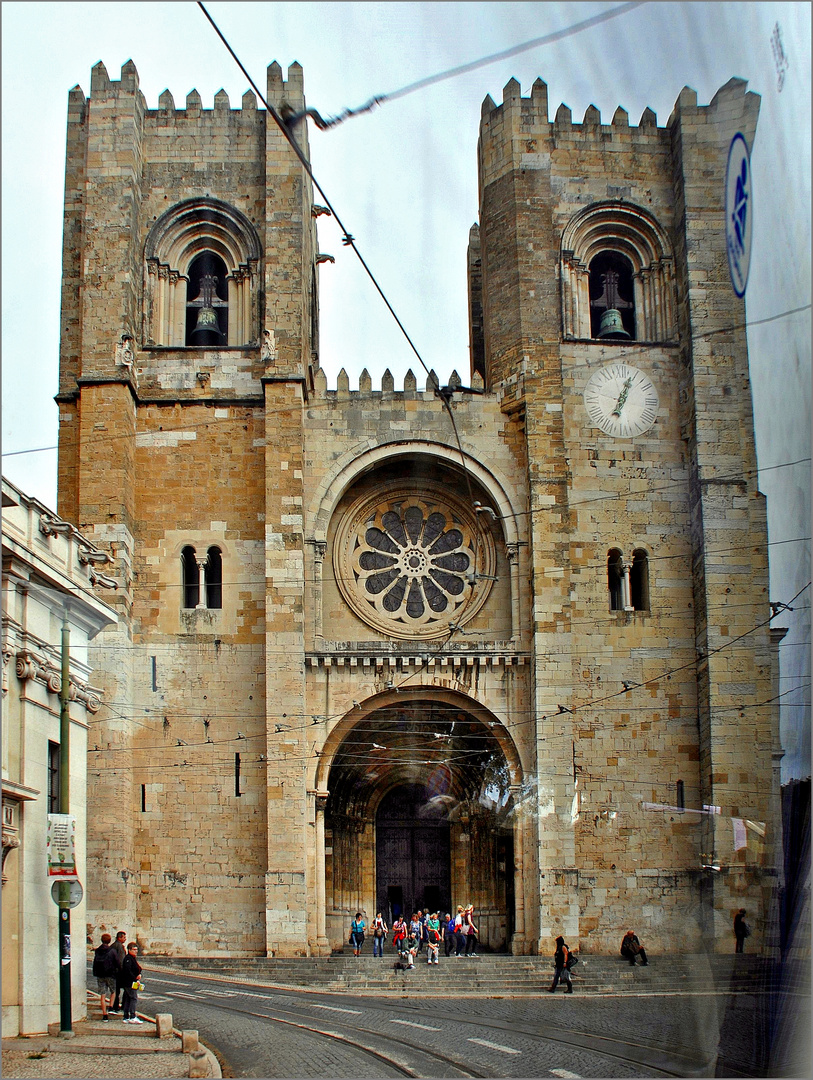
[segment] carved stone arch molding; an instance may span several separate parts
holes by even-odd
[[[314,791],[327,791],[329,775],[337,754],[346,738],[360,722],[373,716],[381,710],[427,699],[455,707],[472,719],[478,721],[492,734],[504,757],[509,770],[510,781],[513,786],[521,785],[527,771],[517,744],[507,725],[507,720],[467,694],[447,687],[429,686],[418,686],[384,691],[363,701],[335,723],[327,735],[318,757],[312,759],[308,767],[307,783]]]
[[[589,279],[590,264],[597,255],[607,253],[622,255],[631,263],[637,340],[655,342],[674,342],[677,336],[673,250],[666,232],[649,212],[639,207],[617,201],[591,205],[577,213],[568,223],[563,232],[561,246],[562,322],[564,338],[591,339]]]
[[[308,520],[313,542],[325,542],[331,519],[342,496],[359,478],[379,466],[401,458],[407,463],[412,460],[437,460],[447,466],[463,469],[459,448],[429,441],[409,440],[400,442],[382,444],[372,448],[353,447],[339,458],[315,491],[309,506]],[[517,516],[508,493],[508,484],[493,466],[486,467],[472,455],[464,451],[465,468],[471,478],[484,492],[501,525],[507,546],[515,546],[520,540]]]
[[[144,342],[148,345],[183,347],[186,340],[187,289],[190,265],[202,252],[211,252],[226,264],[229,314],[227,345],[244,346],[259,341],[257,301],[260,285],[259,266],[262,250],[257,230],[245,215],[235,208],[212,198],[198,198],[185,201],[169,209],[152,226],[145,245],[144,284]]]

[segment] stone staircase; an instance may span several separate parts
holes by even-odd
[[[505,996],[543,993],[550,985],[554,971],[549,957],[482,954],[475,958],[440,957],[439,965],[427,965],[424,954],[418,954],[414,969],[408,971],[394,970],[395,954],[390,950],[382,960],[369,954],[356,958],[348,954],[327,957],[279,958],[254,957],[242,959],[144,956],[147,968],[171,968],[206,975],[245,979],[255,983],[323,991],[378,994],[419,992],[423,994]],[[646,994],[715,992],[724,993],[758,993],[774,991],[778,966],[757,956],[713,955],[651,956],[649,966],[632,966],[620,957],[584,954],[573,971],[574,989],[580,993],[601,994],[641,993]]]

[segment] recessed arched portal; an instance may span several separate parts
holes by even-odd
[[[509,950],[515,929],[515,793],[520,782],[518,756],[504,727],[473,702],[468,706],[417,691],[381,705],[342,730],[328,769],[325,815],[325,925],[330,944],[336,949],[346,941],[346,929],[355,910],[365,911],[369,920],[380,910],[389,922],[400,908],[407,916],[419,907],[452,912],[455,905],[473,904],[484,950]]]

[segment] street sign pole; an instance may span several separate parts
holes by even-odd
[[[58,942],[59,950],[60,1030],[60,1036],[72,1038],[71,965],[70,887],[69,881],[60,881],[58,910],[59,924]],[[69,750],[70,728],[69,701],[69,663],[70,655],[68,611],[67,603],[63,613],[61,644],[60,732],[60,773],[59,814],[69,814],[70,756]]]

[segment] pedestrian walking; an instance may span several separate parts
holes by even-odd
[[[354,952],[354,956],[358,957],[364,942],[366,925],[361,912],[357,912],[351,924],[351,929],[349,943],[353,946]]]
[[[111,1005],[115,997],[117,964],[116,955],[112,948],[111,935],[106,933],[101,936],[101,945],[95,949],[92,971],[97,980],[97,990],[99,994],[103,1022],[109,1022],[108,1009],[108,998]]]
[[[734,917],[733,926],[735,937],[735,953],[744,953],[744,940],[751,935],[751,930],[745,919],[747,913],[745,908],[741,908]]]
[[[555,968],[553,982],[548,992],[554,993],[561,978],[566,984],[567,988],[566,993],[573,993],[572,983],[570,971],[568,965],[569,955],[569,950],[562,936],[556,937],[556,949],[554,955],[554,966]]]
[[[127,981],[123,996],[123,1007],[124,1013],[123,1022],[133,1025],[139,1025],[144,1022],[136,1015],[138,1000],[138,991],[144,988],[139,979],[143,969],[137,959],[137,944],[131,941],[127,947],[127,955],[123,963],[123,975]]]
[[[373,956],[383,957],[383,946],[388,932],[388,928],[382,916],[381,912],[378,912],[373,923]]]

